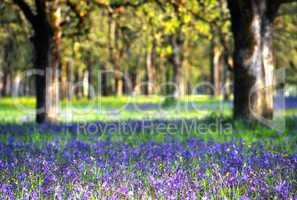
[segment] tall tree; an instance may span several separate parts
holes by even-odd
[[[179,27],[175,30],[175,33],[170,36],[170,43],[172,47],[173,51],[170,60],[173,66],[173,83],[177,83],[178,96],[184,96],[185,94],[185,84],[183,71],[185,44],[185,36],[182,31],[183,26],[185,26],[185,24],[183,18],[182,7],[185,2],[181,0],[177,0],[179,1],[170,1],[171,5],[173,6],[174,16],[177,20],[177,23],[179,23]]]
[[[259,117],[272,118],[273,116],[273,98],[274,76],[274,67],[275,69],[273,51],[273,31],[275,19],[280,6],[283,3],[291,2],[294,0],[228,0],[228,6],[231,15],[232,29],[234,40],[234,53],[233,57],[234,63],[234,114],[235,118],[255,119]]]
[[[61,39],[60,18],[59,0],[50,1],[50,3],[43,0],[34,0],[35,11],[23,0],[13,0],[15,4],[19,7],[32,27],[33,35],[31,39],[34,50],[34,68],[39,72],[35,79],[36,93],[36,122],[39,123],[55,121],[58,113],[58,78],[57,71],[60,57],[59,54],[59,47]]]

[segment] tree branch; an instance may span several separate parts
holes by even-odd
[[[13,0],[16,5],[21,9],[26,18],[31,24],[32,25],[36,24],[35,23],[35,16],[27,3],[23,0]]]
[[[46,18],[46,7],[45,0],[35,0],[35,3],[38,17]]]

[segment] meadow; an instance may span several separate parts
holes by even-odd
[[[297,200],[297,53],[297,14],[297,0],[123,0],[0,0],[0,194],[0,200],[141,200],[253,200]]]
[[[243,199],[297,199],[297,139],[296,108],[286,109],[286,125],[284,130],[273,129],[260,123],[248,123],[231,120],[231,103],[219,101],[220,99],[201,96],[199,97],[186,97],[177,101],[159,97],[118,98],[108,97],[92,100],[80,99],[69,102],[65,101],[61,103],[62,109],[59,122],[52,124],[34,125],[33,120],[35,103],[33,98],[25,97],[15,100],[7,98],[0,99],[0,199]],[[14,105],[21,103],[22,107]]]

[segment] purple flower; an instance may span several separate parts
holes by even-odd
[[[275,191],[278,196],[283,199],[288,199],[290,195],[288,194],[290,194],[289,189],[289,187],[286,181],[282,181],[278,183],[277,183],[275,187],[274,188]]]
[[[25,172],[22,172],[18,174],[17,177],[18,180],[21,181],[27,176]]]
[[[240,198],[240,200],[250,200],[250,198],[246,197],[248,196],[242,195]]]

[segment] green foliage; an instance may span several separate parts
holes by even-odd
[[[222,55],[227,54],[230,61],[232,56],[232,39],[228,9],[225,1],[209,0],[205,1],[185,0],[175,2],[162,0],[156,1],[149,1],[135,0],[131,1],[119,0],[93,0],[89,1],[67,0],[59,3],[62,11],[62,39],[60,52],[62,66],[70,63],[70,75],[72,82],[77,71],[79,81],[83,80],[87,65],[91,63],[93,76],[96,77],[97,73],[104,70],[109,71],[114,70],[116,63],[129,79],[136,78],[136,85],[147,79],[146,54],[148,50],[153,50],[153,73],[154,83],[159,84],[172,80],[173,72],[171,58],[175,50],[170,39],[180,37],[183,73],[186,83],[193,85],[202,81],[209,81],[211,76],[210,63],[210,53],[209,48],[211,39],[223,51]],[[4,0],[4,4],[0,4],[0,69],[2,73],[8,69],[14,72],[12,76],[16,76],[21,71],[32,68],[33,55],[31,42],[29,39],[32,35],[32,28],[18,8],[10,0]],[[287,67],[287,80],[291,83],[296,83],[297,58],[296,49],[296,9],[296,3],[282,6],[276,22],[275,42],[277,63],[277,67]],[[112,41],[109,31],[111,14],[116,26],[115,37]],[[109,75],[108,80],[109,90],[115,87],[113,77]],[[34,11],[34,1],[27,1],[28,5]],[[220,58],[220,65],[224,67],[223,58]]]

